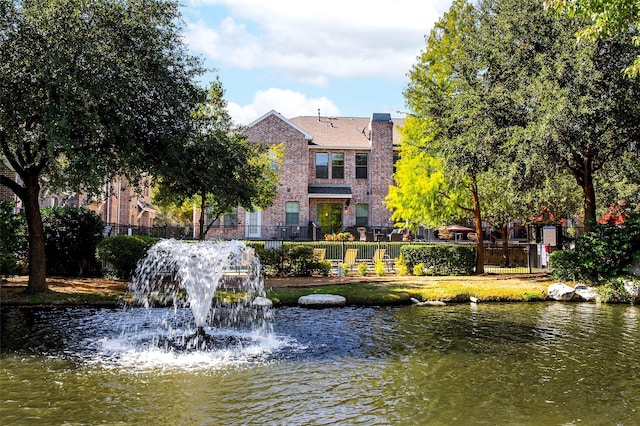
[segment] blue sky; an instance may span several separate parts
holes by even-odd
[[[300,0],[182,0],[182,11],[186,26],[185,40],[192,52],[203,58],[206,66],[217,71],[204,76],[202,83],[207,85],[218,73],[226,91],[229,111],[237,124],[248,124],[272,109],[289,118],[302,115],[316,115],[319,108],[322,115],[370,117],[373,112],[388,112],[398,118],[406,108],[402,93],[408,81],[406,75],[425,45],[424,37],[451,4],[451,0],[329,0],[311,2]]]

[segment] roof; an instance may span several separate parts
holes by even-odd
[[[312,144],[325,147],[361,149],[370,149],[370,144],[369,137],[370,131],[369,129],[372,118],[366,117],[349,117],[301,116],[290,119],[291,122],[304,130],[313,137]],[[394,123],[393,136],[393,144],[398,145],[400,141],[400,137],[399,128],[402,127],[403,119],[391,119],[390,114],[376,114],[373,114],[373,121],[386,121],[390,120]]]
[[[247,127],[252,127],[263,120],[272,115],[277,117],[289,125],[303,134],[306,140],[310,140],[314,137],[294,122],[286,118],[279,113],[274,110],[271,110],[262,116],[258,118],[248,125]]]

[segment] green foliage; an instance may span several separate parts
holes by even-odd
[[[0,201],[0,275],[6,276],[21,272],[25,269],[25,265],[27,256],[27,246],[26,229],[23,215],[13,215],[13,203],[5,201]]]
[[[414,266],[422,263],[434,275],[468,275],[473,273],[475,258],[475,251],[473,247],[456,245],[415,245],[406,245],[401,248],[401,253],[406,262],[408,268],[413,270]]]
[[[360,263],[359,265],[358,263],[357,269],[360,275],[365,276],[367,275],[368,267],[369,266],[365,263]]]
[[[575,250],[558,250],[551,253],[549,257],[550,269],[551,275],[555,278],[561,280],[569,280],[574,281],[579,279],[580,275],[578,257]]]
[[[131,236],[119,235],[112,237],[106,238],[99,243],[96,250],[97,257],[102,261],[110,265],[113,273],[117,278],[124,279],[129,279],[135,270],[137,263],[146,256],[148,249],[156,243],[158,239],[142,236]]]
[[[138,182],[142,174],[155,174],[174,153],[174,146],[192,130],[190,115],[202,93],[195,80],[203,71],[200,60],[188,53],[182,34],[179,5],[175,0],[99,1],[1,0],[0,6],[0,160],[10,163],[19,180],[0,174],[0,184],[8,187],[22,200],[29,230],[29,256],[30,278],[27,291],[33,293],[46,291],[45,243],[38,203],[42,184],[46,183],[47,189],[99,192],[114,175],[126,176],[129,182]]]
[[[413,275],[417,276],[421,276],[425,275],[425,265],[422,263],[417,263],[419,264],[415,264],[413,268]]]
[[[404,276],[408,275],[408,268],[406,260],[404,256],[401,251],[400,255],[395,261],[395,267],[398,275],[403,276]]]
[[[248,140],[241,132],[234,130],[232,120],[226,109],[226,103],[221,82],[217,79],[211,84],[206,100],[197,106],[191,117],[196,127],[194,132],[173,150],[172,156],[167,158],[161,171],[159,184],[154,193],[153,201],[167,210],[180,211],[185,202],[191,205],[195,203],[200,211],[199,239],[203,239],[206,233],[216,220],[239,205],[250,211],[270,206],[277,192],[278,173],[271,165],[280,160],[282,147],[278,145],[270,147]]]
[[[264,271],[266,275],[283,277],[292,276],[310,276],[314,274],[328,275],[327,266],[327,261],[318,261],[311,246],[306,245],[294,245],[284,244],[277,248],[266,249],[263,247],[255,247],[256,253],[259,258]],[[328,262],[329,272],[332,264]]]
[[[385,274],[385,266],[384,262],[380,259],[379,259],[375,262],[374,266],[374,270],[376,275],[379,276],[384,276]]]
[[[612,279],[627,275],[634,258],[640,257],[640,214],[631,214],[623,225],[599,224],[595,225],[592,230],[581,235],[577,238],[575,251],[554,252],[550,259],[552,270],[555,276],[561,278],[583,280],[594,283],[610,282]]]
[[[95,276],[100,275],[100,264],[96,258],[96,247],[101,240],[104,226],[101,217],[94,212],[84,208],[68,207],[50,207],[42,210],[45,239],[45,250],[47,262],[47,275],[80,277]]]
[[[350,265],[346,263],[339,263],[338,266],[342,272],[343,276],[347,276],[350,271]]]

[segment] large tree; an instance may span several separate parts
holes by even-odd
[[[592,41],[598,38],[607,38],[627,33],[631,27],[635,27],[636,32],[632,42],[640,48],[640,1],[636,0],[545,0],[545,5],[561,13],[581,19],[584,23],[576,33],[578,41],[585,39]],[[640,55],[636,55],[633,63],[625,68],[624,72],[628,77],[636,78],[640,72]]]
[[[98,191],[102,184],[116,174],[127,175],[135,183],[138,173],[152,170],[171,154],[171,145],[189,130],[191,113],[202,93],[193,82],[202,71],[198,60],[187,53],[182,39],[177,2],[160,0],[0,0],[0,159],[9,163],[20,179],[14,180],[1,176],[0,183],[12,190],[22,201],[28,225],[29,239],[29,281],[27,292],[33,293],[46,291],[45,245],[39,199],[43,185],[53,188],[68,188],[78,191]]]
[[[226,103],[221,82],[217,79],[210,86],[207,99],[196,108],[193,114],[194,129],[191,135],[180,148],[176,150],[160,176],[160,182],[154,195],[154,202],[165,207],[179,207],[185,204],[197,205],[199,213],[199,239],[204,239],[209,228],[224,214],[239,206],[251,211],[268,207],[276,196],[279,177],[274,166],[278,159],[277,146],[271,150],[265,145],[248,141],[241,129],[234,129],[232,120],[226,109]]]
[[[522,132],[516,132],[510,140],[527,170],[550,175],[569,172],[583,192],[583,214],[587,227],[597,219],[596,189],[597,175],[605,172],[622,171],[627,162],[637,158],[640,124],[640,82],[626,78],[619,70],[637,54],[630,30],[611,39],[601,39],[575,44],[574,33],[581,26],[579,21],[545,12],[542,3],[519,0],[484,0],[479,3],[482,26],[492,31],[481,31],[479,39],[490,67],[487,74],[490,78],[501,78],[513,88],[515,108],[528,112],[528,122]],[[625,173],[607,173],[607,179],[624,179]]]

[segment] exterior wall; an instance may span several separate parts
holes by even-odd
[[[15,201],[15,194],[7,187],[3,185],[0,185],[0,201]],[[11,179],[15,179],[16,173],[10,169],[0,160],[0,174]]]
[[[309,212],[308,193],[308,182],[307,177],[309,173],[308,150],[308,142],[302,133],[275,115],[271,115],[247,130],[248,140],[274,145],[284,143],[284,162],[280,172],[280,189],[272,206],[262,211],[262,223],[265,233],[274,235],[263,235],[264,239],[277,237],[277,227],[285,224],[285,206],[288,201],[299,201],[299,227],[308,227]]]
[[[371,126],[371,141],[372,147],[369,160],[370,168],[369,173],[371,185],[370,223],[375,226],[390,225],[389,219],[392,213],[384,206],[383,201],[388,193],[389,186],[393,183],[393,123],[390,121],[372,121]]]

